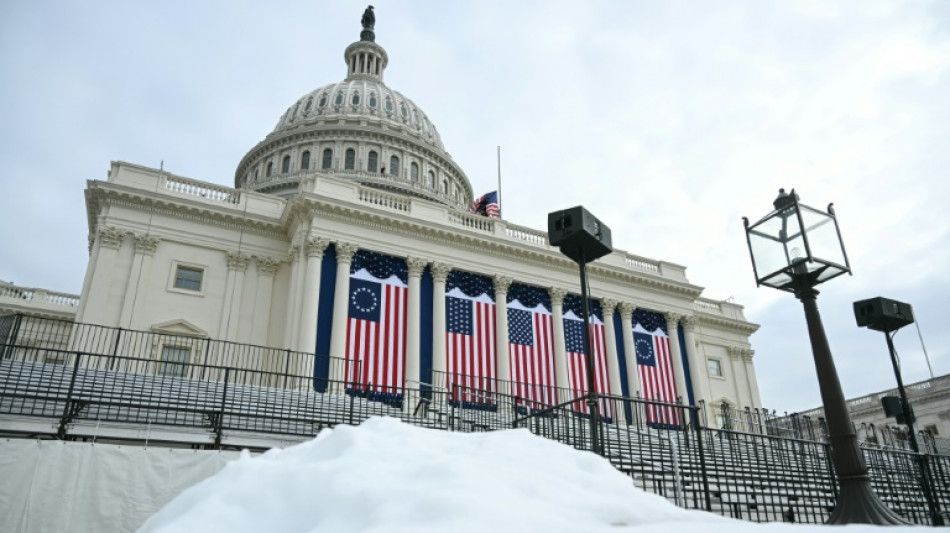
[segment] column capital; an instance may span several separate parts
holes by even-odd
[[[732,345],[726,346],[727,352],[731,358],[737,359],[742,358],[748,353],[752,351],[748,349],[740,346]]]
[[[263,275],[273,276],[278,269],[281,262],[279,259],[261,256],[255,256],[257,263],[258,272]]]
[[[680,318],[685,332],[693,332],[698,321],[696,315],[684,315]]]
[[[605,298],[601,300],[601,304],[605,320],[613,315],[619,303],[616,299]]]
[[[408,269],[408,274],[410,278],[417,278],[421,277],[422,273],[429,262],[424,259],[416,257],[407,257],[406,261]]]
[[[451,267],[445,263],[434,262],[431,266],[431,271],[434,281],[440,283],[445,283],[448,275],[451,271]]]
[[[305,249],[308,258],[322,258],[326,249],[330,242],[328,239],[320,237],[308,237],[305,241]]]
[[[125,236],[125,232],[113,227],[105,226],[100,226],[98,229],[98,235],[101,246],[105,246],[109,248],[118,249],[122,246]]]
[[[339,241],[335,243],[336,251],[337,264],[350,264],[358,248],[356,245],[349,243]]]
[[[251,256],[237,252],[227,252],[227,266],[229,270],[242,271],[240,272],[245,272]]]
[[[135,250],[136,254],[154,255],[154,254],[161,239],[147,234],[143,235],[139,234],[134,234]]]
[[[618,306],[621,317],[624,322],[629,322],[632,318],[633,313],[636,309],[636,305],[628,302],[619,302]]]
[[[672,312],[665,312],[664,316],[667,322],[668,329],[671,331],[675,330],[679,322],[683,315],[678,313]]]
[[[494,290],[496,294],[506,294],[511,285],[514,280],[510,277],[504,276],[496,274],[494,277]]]
[[[558,287],[549,287],[548,290],[552,305],[552,309],[563,305],[563,301],[567,293],[566,289]]]

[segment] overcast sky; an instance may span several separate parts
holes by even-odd
[[[615,248],[688,266],[689,281],[705,288],[704,297],[736,300],[761,328],[752,338],[763,404],[781,411],[803,410],[821,404],[801,306],[791,295],[755,286],[740,219],[765,216],[780,187],[797,189],[803,202],[822,209],[834,201],[854,274],[822,285],[819,305],[848,398],[895,386],[883,334],[856,328],[851,302],[880,295],[912,304],[935,375],[950,373],[950,214],[950,2],[907,1],[684,2],[626,1],[602,2],[420,2],[375,0],[377,40],[390,54],[384,81],[419,104],[439,129],[445,145],[480,194],[496,188],[496,146],[502,146],[503,216],[516,223],[544,230],[547,212],[582,204],[612,229]],[[358,39],[364,3],[307,1],[69,2],[10,0],[0,4],[0,161],[5,192],[0,195],[0,280],[78,294],[87,262],[86,180],[104,179],[113,159],[166,169],[180,175],[233,187],[234,168],[245,153],[272,130],[281,114],[304,93],[344,78],[343,48]],[[928,379],[929,373],[916,327],[909,326],[896,336],[906,383]]]

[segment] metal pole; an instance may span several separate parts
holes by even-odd
[[[932,525],[944,525],[944,520],[938,509],[935,499],[932,493],[926,466],[919,447],[913,422],[915,418],[905,390],[893,342],[891,332],[884,331],[886,340],[900,395],[905,422],[907,426],[909,439],[920,473],[920,481],[932,520]]]
[[[884,505],[871,488],[867,467],[856,436],[816,302],[818,291],[814,289],[814,282],[802,274],[797,281],[799,285],[794,294],[803,304],[828,429],[832,461],[840,489],[834,511],[828,519],[827,524],[842,524],[861,523],[883,525],[908,524],[903,519]]]
[[[587,284],[586,265],[584,261],[583,252],[581,252],[581,261],[579,262],[582,299],[583,327],[583,336],[586,358],[588,398],[587,402],[589,407],[590,415],[591,448],[594,453],[602,454],[598,433],[598,416],[597,393],[595,388],[594,361],[589,331],[589,306]]]

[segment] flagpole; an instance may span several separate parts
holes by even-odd
[[[503,218],[501,212],[502,201],[501,178],[501,173],[500,150],[500,144],[497,148],[497,164],[498,182],[497,193],[499,209],[499,218]]]

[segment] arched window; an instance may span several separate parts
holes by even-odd
[[[385,110],[390,113],[393,112],[394,107],[393,102],[391,98],[387,97],[385,103]]]
[[[324,94],[321,94],[318,106],[321,108],[325,107],[325,106],[327,102],[327,96],[324,92]]]
[[[360,96],[357,92],[352,95],[351,101],[352,105],[358,105],[360,102]]]
[[[343,105],[344,101],[344,96],[342,92],[338,92],[336,96],[335,101],[335,105]]]
[[[328,148],[323,151],[322,169],[328,170],[332,168],[332,162],[333,156],[332,149]]]
[[[272,175],[273,163],[269,161],[266,166],[266,170],[265,175],[266,177],[270,177]]]
[[[355,169],[355,149],[350,148],[345,151],[345,169],[350,170]]]
[[[442,194],[446,194],[448,189],[448,183],[447,179],[443,179],[441,187],[441,192]]]
[[[416,162],[412,162],[410,166],[410,171],[411,181],[414,183],[418,182],[419,176],[419,167]]]
[[[303,152],[301,156],[300,167],[303,170],[308,170],[310,163],[310,151],[308,150]]]
[[[400,106],[400,110],[402,115],[404,118],[408,118],[409,114],[406,106],[403,102]]]
[[[377,108],[377,99],[375,93],[371,93],[370,97],[369,98],[369,107],[373,109]]]
[[[399,159],[397,156],[393,155],[390,160],[390,167],[389,172],[391,175],[398,176],[399,174]]]
[[[374,173],[378,171],[378,155],[376,151],[369,151],[367,159],[367,171]]]
[[[282,159],[281,168],[281,172],[285,174],[290,172],[290,165],[291,159],[289,155],[285,155]]]
[[[305,107],[305,113],[309,113],[311,111],[313,102],[313,96],[309,97]]]
[[[253,175],[253,180],[255,183],[258,179],[258,171],[259,170],[255,169]]]
[[[427,179],[426,183],[427,187],[431,189],[434,185],[435,181],[435,175],[433,171],[429,170],[427,175]]]

